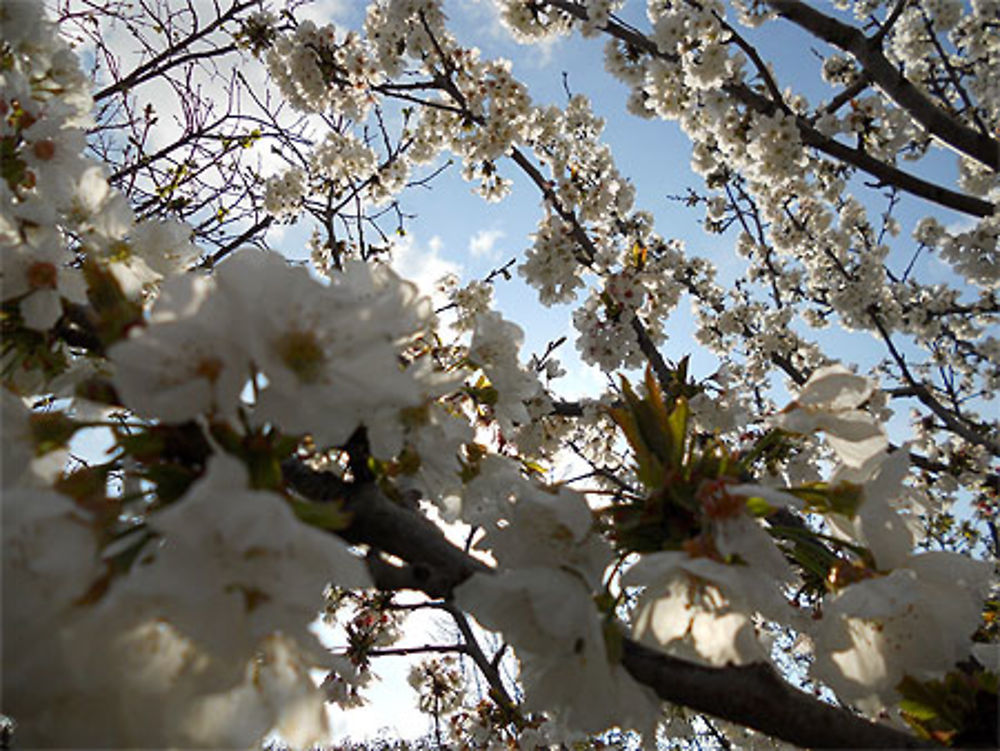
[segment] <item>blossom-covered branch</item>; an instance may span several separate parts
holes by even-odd
[[[724,91],[738,101],[765,115],[781,112],[793,115],[804,144],[816,148],[834,158],[868,173],[884,185],[892,185],[928,200],[958,211],[980,217],[991,216],[996,209],[993,203],[954,191],[904,171],[861,150],[849,147],[824,134],[805,119],[792,112],[783,104],[760,94],[744,82],[725,84]],[[635,49],[671,62],[672,56],[660,49],[654,41],[612,19],[608,19],[602,27],[607,33]],[[993,139],[976,134],[970,134],[969,138],[975,142],[975,155],[985,155],[988,160],[997,160],[997,144]],[[545,0],[545,4],[553,6],[581,20],[587,19],[588,12],[585,6],[572,0]],[[939,126],[951,133],[962,128],[958,123],[951,122]],[[892,70],[891,79],[896,82],[900,77]]]
[[[635,678],[653,688],[662,699],[744,725],[802,747],[827,748],[923,748],[931,745],[891,728],[874,724],[787,685],[766,665],[706,667],[668,656],[627,639],[624,643],[623,664]],[[355,542],[363,542],[411,563],[405,576],[376,564],[371,570],[377,586],[388,589],[417,589],[434,597],[451,596],[452,589],[474,573],[487,570],[482,564],[448,542],[439,529],[427,523],[421,515],[388,500],[373,487],[346,488],[336,478],[308,471],[305,467],[286,464],[292,485],[320,499],[342,498],[353,519],[346,538]]]
[[[302,20],[298,5],[150,3],[62,3],[60,27],[32,0],[0,0],[0,215],[2,367],[3,732],[25,746],[249,747],[272,737],[298,749],[329,742],[331,714],[362,705],[379,659],[422,657],[408,680],[437,737],[474,749],[628,742],[695,742],[707,732],[724,748],[768,742],[847,747],[996,746],[997,422],[989,403],[1000,381],[997,300],[1000,176],[964,136],[993,137],[1000,110],[992,93],[1000,52],[985,3],[841,1],[818,17],[791,3],[653,0],[645,32],[627,23],[622,0],[497,0],[498,18],[518,43],[573,33],[606,37],[605,67],[627,87],[631,114],[679,122],[702,184],[672,201],[726,243],[717,258],[661,233],[636,184],[618,168],[597,107],[581,93],[556,106],[537,103],[514,65],[464,43],[438,0],[377,0],[351,28]],[[448,275],[429,296],[389,262],[414,224],[408,190],[433,185],[453,164],[487,202],[502,201],[521,172],[540,209],[521,256],[467,282]],[[783,82],[746,28],[777,21],[771,6],[859,55],[824,51],[821,66],[833,98],[814,106]],[[528,359],[523,329],[494,307],[494,289],[517,273],[543,306],[564,306],[572,326]],[[916,177],[895,166],[939,149],[941,115],[960,133],[957,179]],[[605,386],[570,401],[560,386],[567,341]],[[694,303],[691,343],[707,360],[667,349],[684,297]],[[398,645],[413,613],[448,615],[450,632]],[[962,226],[940,210],[911,221],[908,190],[970,213]],[[60,34],[72,29],[92,48],[90,76]],[[117,20],[142,50],[134,57],[110,40]],[[854,331],[875,337],[879,347],[853,353]],[[892,98],[885,65],[908,74]],[[877,30],[843,21],[850,6]],[[877,187],[850,180],[860,169],[879,179]]]
[[[931,133],[956,149],[994,170],[1000,170],[1000,142],[989,134],[966,126],[938,107],[921,93],[881,52],[883,33],[870,38],[861,31],[824,14],[800,0],[768,0],[768,4],[781,16],[799,25],[819,38],[852,54],[861,64],[867,75],[901,107]]]

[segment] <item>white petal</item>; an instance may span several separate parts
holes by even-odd
[[[802,389],[796,401],[801,405],[807,407],[817,407],[833,411],[856,408],[870,398],[875,388],[874,383],[869,379],[856,375],[840,364],[836,364],[815,370]]]
[[[22,316],[27,327],[38,331],[47,331],[58,321],[62,314],[61,300],[58,291],[49,289],[38,289],[22,300],[19,307]]]
[[[756,638],[752,623],[745,614],[732,612],[720,615],[702,611],[695,615],[691,623],[691,634],[696,650],[711,663],[717,665],[735,664],[739,665],[765,659],[765,655]]]

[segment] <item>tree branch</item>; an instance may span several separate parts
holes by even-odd
[[[513,716],[516,712],[516,703],[510,695],[503,683],[497,662],[487,658],[474,634],[465,614],[450,603],[446,603],[443,607],[451,615],[463,638],[464,653],[472,659],[492,689],[495,701],[508,716]]]
[[[205,268],[213,268],[225,258],[225,257],[268,227],[274,222],[274,215],[267,215],[251,226],[238,236],[230,241],[224,246],[215,251],[212,255],[204,260],[200,265]]]
[[[822,134],[810,125],[806,118],[796,115],[795,120],[804,144],[871,175],[882,184],[895,186],[907,192],[951,209],[974,216],[983,217],[993,215],[995,208],[993,203],[948,189],[915,176]],[[603,28],[606,33],[653,57],[676,62],[676,57],[659,51],[655,42],[611,19]],[[774,113],[778,107],[771,99],[760,94],[744,83],[723,85],[723,91],[759,113],[769,115]],[[563,11],[581,20],[587,20],[587,8],[571,0],[544,0],[545,4]]]
[[[174,57],[182,50],[205,38],[242,12],[255,4],[255,0],[244,0],[244,2],[234,2],[230,8],[203,28],[194,30],[188,37],[173,45],[151,59],[135,68],[130,74],[95,93],[93,97],[95,103],[120,92],[124,92],[145,81],[160,75],[170,68],[188,61],[226,54],[236,50],[236,45],[228,45],[224,47],[218,47],[198,53],[190,53],[179,58]]]
[[[410,647],[383,648],[368,650],[367,655],[371,657],[400,656],[410,656],[422,654],[465,654],[468,650],[464,644],[439,645],[429,645]]]
[[[871,723],[843,709],[820,701],[790,686],[764,663],[716,668],[698,665],[666,655],[630,640],[625,640],[622,663],[635,679],[653,689],[661,699],[740,724],[800,746],[818,748],[930,748],[934,745],[884,725]]]
[[[625,639],[623,665],[636,680],[652,688],[660,698],[737,723],[802,746],[826,748],[921,748],[934,746],[892,728],[867,721],[845,709],[830,705],[790,686],[767,665],[708,667],[675,658]],[[349,542],[366,544],[411,562],[415,575],[407,585],[435,597],[450,596],[451,590],[475,573],[491,573],[492,569],[451,544],[440,529],[418,512],[395,503],[382,494],[374,484],[347,485],[334,475],[314,471],[293,460],[283,463],[286,478],[294,489],[317,500],[344,499],[345,509],[353,515],[350,528],[340,534]],[[383,579],[384,566],[374,572],[377,586],[399,587],[402,578]]]
[[[823,40],[851,54],[886,95],[925,129],[956,150],[996,171],[1000,169],[1000,143],[975,129],[967,127],[934,104],[886,58],[881,48],[880,39],[870,39],[859,30],[821,12],[799,0],[768,0],[768,4],[781,16]]]
[[[1000,457],[1000,441],[993,437],[986,426],[973,423],[943,405],[923,382],[916,379],[911,372],[903,355],[896,347],[889,332],[880,319],[873,311],[869,311],[870,318],[900,371],[903,378],[916,398],[942,420],[947,429],[974,445],[980,445],[995,456]]]
[[[876,178],[880,184],[894,186],[906,192],[960,212],[979,217],[992,216],[996,207],[987,201],[951,190],[903,171],[864,152],[844,144],[819,132],[802,116],[795,117],[803,144],[810,146],[844,163],[857,168]],[[725,90],[753,109],[764,114],[773,114],[775,107],[770,100],[744,85],[726,85]]]

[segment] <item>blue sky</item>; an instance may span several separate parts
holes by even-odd
[[[702,213],[667,200],[669,194],[683,194],[688,187],[703,189],[702,179],[689,170],[689,142],[675,123],[641,120],[625,112],[626,88],[603,70],[602,40],[575,37],[555,41],[540,49],[516,45],[499,26],[487,0],[456,0],[446,4],[454,33],[462,43],[479,46],[485,57],[511,58],[515,75],[527,84],[535,103],[566,103],[563,72],[570,91],[588,95],[596,112],[607,120],[605,139],[611,146],[621,172],[633,180],[637,188],[636,206],[654,212],[658,231],[666,238],[683,238],[690,253],[713,258],[723,278],[732,279],[742,267],[733,250],[734,234],[711,236],[701,230]],[[417,276],[427,283],[446,271],[458,272],[465,282],[480,277],[512,258],[521,259],[542,212],[537,191],[511,164],[500,165],[501,172],[515,182],[511,195],[498,204],[486,204],[460,176],[457,166],[443,173],[428,190],[413,190],[404,200],[405,211],[416,214],[403,241],[398,265],[402,273]],[[497,283],[495,294],[498,309],[525,329],[524,359],[532,352],[543,352],[547,342],[565,334],[570,338],[557,354],[570,374],[555,385],[566,396],[597,394],[607,379],[595,369],[581,364],[572,345],[576,335],[570,322],[571,306],[541,307],[534,294],[516,275],[512,281]],[[413,695],[404,687],[407,661],[391,658],[376,667],[385,680],[373,691],[371,707],[335,716],[338,732],[365,737],[386,726],[394,733],[419,734],[428,730],[428,719],[415,712]],[[704,378],[715,370],[718,361],[693,343],[689,302],[683,299],[672,318],[664,354],[675,361],[691,352],[693,373]],[[801,56],[817,45],[786,25],[771,24],[755,35],[764,49],[771,50],[779,72],[802,70]],[[823,336],[833,352],[850,352],[850,359],[865,366],[881,355],[881,349],[868,334],[831,333]],[[920,201],[904,200],[900,214],[904,239],[915,222],[929,208]],[[341,3],[337,20],[356,28],[362,13],[361,4]],[[815,80],[794,80],[815,101],[830,94],[815,72]],[[945,155],[934,160],[930,168],[941,174],[954,174],[954,158]],[[905,440],[906,409],[900,409],[894,427]],[[924,270],[950,277],[945,268],[930,258],[921,263],[938,265]],[[408,643],[421,643],[423,629],[408,630]],[[640,3],[637,25],[645,26]]]
[[[684,239],[690,254],[710,257],[720,269],[720,276],[731,279],[741,269],[733,249],[734,235],[712,236],[701,231],[702,212],[667,200],[669,194],[683,194],[688,187],[703,189],[702,180],[689,170],[689,142],[674,123],[641,120],[625,113],[626,88],[603,71],[602,39],[563,38],[540,47],[523,47],[510,40],[500,26],[489,0],[453,0],[445,3],[453,31],[461,42],[478,46],[485,56],[512,59],[515,75],[527,84],[535,103],[566,103],[566,87],[591,99],[594,111],[606,119],[605,141],[610,144],[621,172],[632,179],[637,189],[636,206],[654,212],[658,231],[665,237]],[[446,271],[459,274],[465,282],[481,277],[512,258],[521,259],[542,212],[537,191],[508,164],[500,164],[501,172],[515,182],[511,195],[499,204],[486,204],[460,176],[458,166],[445,171],[428,190],[414,189],[403,200],[404,211],[415,214],[400,245],[397,262],[401,272],[429,284]],[[534,294],[516,274],[513,280],[496,284],[497,307],[526,331],[523,358],[544,351],[547,342],[567,334],[568,340],[557,354],[570,374],[556,383],[558,391],[569,397],[599,392],[606,380],[602,374],[581,364],[575,354],[570,306],[541,307]],[[405,687],[406,661],[394,660],[378,667],[387,679],[378,691],[384,699],[370,709],[337,716],[339,734],[370,735],[385,724],[400,733],[425,733],[428,719],[415,712],[413,694]],[[830,93],[816,73],[819,67],[808,49],[823,47],[786,24],[770,24],[749,36],[760,43],[766,58],[773,60],[780,75],[793,72],[795,86],[816,101]],[[701,378],[712,373],[718,363],[692,341],[689,303],[684,299],[672,318],[664,354],[673,361],[691,353],[693,373]],[[366,4],[357,0],[323,0],[298,16],[359,29]],[[849,352],[851,360],[866,365],[881,355],[881,349],[868,334],[831,334],[823,336],[834,352]],[[308,228],[284,228],[270,236],[275,248],[292,257],[303,257]],[[905,198],[898,215],[906,238],[916,219],[928,213],[926,203]],[[937,175],[954,175],[954,159],[948,154],[930,160],[926,169]],[[926,277],[954,278],[931,257],[920,261]],[[641,28],[646,27],[642,2],[626,15]],[[427,631],[409,632],[410,641],[419,641]],[[945,224],[955,220],[938,211]],[[803,67],[814,77],[802,78]]]
[[[666,238],[682,238],[690,254],[708,257],[716,264],[720,280],[733,280],[743,266],[733,250],[735,234],[709,235],[701,229],[702,209],[688,209],[666,197],[685,193],[688,186],[703,191],[703,180],[689,169],[690,143],[676,123],[636,118],[625,111],[626,88],[603,70],[603,39],[561,38],[542,47],[521,46],[511,40],[497,21],[488,0],[455,0],[446,4],[452,30],[462,43],[478,45],[485,56],[512,59],[514,74],[527,85],[535,103],[565,104],[566,89],[589,96],[595,112],[606,120],[604,139],[611,146],[621,173],[631,178],[637,189],[636,207],[654,212],[657,229]],[[405,199],[405,207],[418,216],[408,227],[413,247],[404,271],[427,267],[418,254],[422,250],[459,267],[465,281],[481,276],[513,257],[521,258],[542,212],[537,191],[511,164],[500,164],[501,173],[515,181],[511,195],[499,204],[486,204],[461,179],[456,166],[437,179],[430,190],[413,191]],[[570,334],[557,354],[571,373],[556,386],[572,396],[593,391],[604,383],[604,375],[580,363],[575,353],[569,305],[543,309],[522,280],[496,284],[497,307],[526,330],[525,354],[544,351],[547,341]],[[789,24],[777,22],[747,33],[777,69],[779,81],[808,96],[813,104],[833,93],[819,77],[819,62],[812,52],[825,46]],[[693,342],[689,302],[684,299],[672,317],[664,354],[673,361],[692,353],[692,368],[696,376],[709,376],[717,366],[716,359]],[[869,334],[830,331],[821,335],[833,352],[850,352],[851,360],[866,368],[884,353],[882,347]],[[891,258],[899,268],[909,260],[909,234],[917,220],[932,210],[928,203],[905,196],[895,214],[903,226],[898,249]],[[929,176],[953,180],[956,158],[940,150],[916,169]],[[948,267],[927,253],[917,265],[925,280],[955,281]],[[631,3],[625,17],[646,29],[644,3]],[[477,254],[469,250],[485,235],[494,238],[490,252]],[[946,225],[962,220],[943,211],[933,211]],[[360,17],[360,3],[346,15]],[[881,204],[871,204],[874,218],[882,208]],[[872,195],[872,191],[860,190],[858,196]]]

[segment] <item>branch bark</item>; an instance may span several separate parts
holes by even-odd
[[[940,108],[911,82],[886,58],[882,50],[880,37],[869,38],[860,30],[829,16],[799,0],[768,0],[768,4],[782,17],[808,31],[815,36],[852,55],[881,90],[894,102],[924,128],[949,146],[995,171],[1000,170],[1000,144],[988,135],[966,126]]]
[[[764,663],[716,668],[698,665],[669,656],[627,639],[624,645],[623,665],[636,680],[652,688],[661,699],[740,724],[800,746],[816,748],[927,748],[933,745],[884,725],[871,723],[843,709],[820,701],[790,686]]]
[[[893,185],[904,191],[951,209],[977,217],[991,216],[996,207],[990,202],[945,188],[937,184],[924,180],[824,135],[814,128],[805,117],[795,116],[803,143],[870,175],[884,185]],[[676,57],[660,52],[655,42],[643,35],[611,19],[603,28],[606,33],[653,57],[674,61]],[[755,111],[769,115],[780,109],[791,115],[780,103],[758,93],[745,83],[723,85],[723,91]],[[572,0],[544,0],[545,4],[567,13],[580,20],[587,20],[587,11],[584,6]]]
[[[699,665],[664,654],[626,638],[622,664],[636,680],[652,688],[661,699],[724,719],[801,746],[821,748],[932,748],[931,744],[889,727],[867,721],[845,709],[825,703],[790,686],[768,665],[713,667]],[[492,569],[450,543],[441,530],[415,510],[392,502],[374,484],[348,485],[332,475],[316,472],[291,460],[283,465],[287,482],[295,490],[316,500],[342,499],[353,520],[350,528],[341,535],[351,543],[364,543],[409,562],[409,577],[394,574],[387,578],[384,561],[372,570],[378,587],[387,589],[414,588],[435,597],[449,596],[452,589],[475,573],[490,573]],[[402,574],[408,567],[392,567]]]

